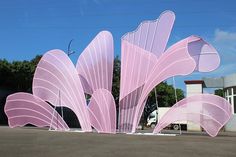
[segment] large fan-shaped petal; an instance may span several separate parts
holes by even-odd
[[[191,36],[185,39],[184,39],[170,47],[159,59],[152,71],[149,75],[147,79],[142,92],[142,96],[140,98],[135,112],[134,123],[132,131],[135,132],[135,126],[139,121],[141,117],[142,112],[144,108],[145,102],[149,94],[156,85],[169,78],[178,75],[187,75],[191,74],[194,70],[203,71],[211,71],[218,67],[219,63],[217,51],[208,52],[210,53],[205,53],[205,48],[199,48],[203,45],[209,45],[200,38],[195,36]],[[212,57],[212,61],[201,59],[202,58],[208,58]],[[195,58],[198,57],[198,59]]]
[[[82,53],[78,59],[76,67],[79,75],[85,92],[92,95],[92,94],[95,90],[103,88],[104,89],[108,89],[106,90],[111,91],[112,85],[113,68],[114,54],[113,42],[113,38],[111,33],[107,31],[102,31],[95,37]]]
[[[145,21],[141,23],[135,31],[131,32],[128,33],[123,36],[122,39],[123,40],[130,42],[130,43],[139,47],[154,54],[158,59],[165,50],[175,19],[175,15],[174,12],[170,11],[164,11],[160,16],[158,19],[151,21]]]
[[[92,131],[89,119],[85,97],[83,88],[81,83],[77,72],[73,64],[67,55],[63,51],[59,50],[52,50],[44,54],[37,66],[34,76],[33,81],[33,94],[37,96],[46,101],[47,101],[56,106],[65,106],[69,108],[74,111],[80,123],[81,127],[83,131]]]
[[[109,91],[105,89],[99,89],[95,91],[92,96],[88,107],[89,108],[91,124],[98,132],[111,133],[115,133],[116,131],[116,107],[115,102],[113,97]]]
[[[213,137],[217,135],[219,131],[230,119],[232,115],[231,109],[231,105],[224,99],[220,97],[215,95],[205,94],[198,94],[200,95],[196,95],[189,97],[188,97],[180,101],[170,108],[163,116],[159,121],[153,132],[155,133],[159,132],[164,128],[170,124],[177,121],[190,121],[198,124],[201,125],[208,134]]]
[[[195,61],[197,65],[195,70],[201,72],[209,72],[215,70],[220,64],[220,58],[218,53],[213,46],[212,46],[201,38],[197,36],[191,36],[191,37],[184,39],[187,40],[191,40],[188,45],[189,52]]]
[[[38,97],[28,93],[14,93],[16,94],[9,95],[7,98],[5,108],[5,112],[8,118],[9,126],[12,127],[23,126],[27,124],[31,124],[36,126],[39,127],[49,126],[57,130],[68,130],[69,128],[65,122],[59,114],[47,103]]]
[[[160,15],[159,19],[152,21],[146,21],[142,22],[136,30],[132,32],[125,34],[122,38],[121,63],[121,73],[120,96],[120,110],[119,117],[120,115],[119,125],[120,131],[124,132],[130,130],[134,119],[134,115],[139,98],[142,92],[143,85],[144,85],[149,74],[152,70],[158,59],[165,50],[174,22],[175,16],[172,11],[165,11]]]

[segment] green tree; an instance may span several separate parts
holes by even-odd
[[[30,61],[18,61],[8,62],[6,59],[0,60],[0,87],[9,89],[17,91],[31,92],[31,89],[34,72],[39,61],[41,57],[42,56],[36,56],[35,58]]]
[[[33,66],[36,67],[38,63],[42,57],[42,55],[36,55],[35,58],[34,58],[30,61]]]
[[[4,88],[8,87],[11,83],[9,79],[9,77],[10,79],[12,75],[11,74],[11,63],[10,63],[5,59],[0,59],[0,87],[4,87]]]
[[[9,62],[5,59],[0,59],[0,88],[1,92],[0,103],[0,123],[3,124],[7,124],[7,118],[4,112],[4,106],[6,99],[7,96],[18,91],[25,92],[32,92],[32,82],[34,73],[37,65],[41,57],[42,56],[37,56],[30,61],[17,61]]]
[[[157,97],[158,103],[159,108],[160,107],[169,107],[173,106],[176,102],[176,98],[177,98],[177,102],[178,101],[184,98],[184,92],[180,89],[177,88],[176,91],[176,97],[175,95],[175,90],[173,86],[171,85],[169,85],[165,82],[163,82],[156,86]],[[156,103],[155,93],[154,89],[149,95],[149,103],[151,104]]]
[[[183,90],[177,88],[176,91],[176,96],[175,95],[175,90],[173,86],[172,85],[168,85],[166,82],[162,82],[154,88],[152,92],[150,93],[145,106],[143,114],[143,121],[146,122],[146,120],[150,113],[157,109],[155,93],[155,89],[156,90],[157,98],[158,107],[169,107],[173,106],[176,102],[176,98],[177,98],[177,101],[179,101],[183,99],[184,98],[184,94]]]
[[[115,100],[117,107],[119,103],[119,98],[120,82],[120,76],[121,64],[120,60],[118,56],[116,56],[114,60],[113,71],[113,79],[112,90],[112,94]]]
[[[214,92],[214,94],[220,96],[220,97],[224,97],[223,93],[223,89],[216,89]]]

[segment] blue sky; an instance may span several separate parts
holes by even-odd
[[[168,10],[174,11],[176,15],[176,20],[168,45],[170,45],[180,40],[193,34],[201,36],[218,50],[221,57],[221,65],[219,69],[213,72],[207,74],[201,73],[195,73],[190,76],[184,77],[176,77],[176,81],[177,87],[185,88],[183,81],[187,79],[199,79],[203,77],[213,77],[222,76],[236,72],[236,4],[236,0],[156,0],[10,0],[0,0],[0,58],[5,58],[10,61],[15,60],[29,60],[38,54],[42,54],[49,50],[57,48],[66,51],[69,41],[73,38],[72,49],[76,51],[76,54],[72,55],[71,59],[75,62],[81,52],[99,31],[104,30],[109,30],[113,34],[115,46],[115,54],[120,56],[120,39],[122,35],[135,29],[143,20],[152,20],[158,18],[161,12]]]

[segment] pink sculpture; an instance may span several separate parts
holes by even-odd
[[[68,127],[58,113],[52,115],[53,108],[44,101],[46,101],[55,106],[64,106],[70,108],[76,115],[79,121],[83,131],[90,132],[93,126],[98,132],[111,133],[116,133],[116,107],[112,93],[111,95],[114,54],[113,38],[110,32],[106,31],[102,31],[97,35],[81,54],[77,62],[76,68],[66,54],[60,50],[53,50],[49,51],[43,56],[38,65],[35,72],[33,82],[33,95],[24,93],[19,93],[9,96],[6,103],[5,111],[9,119],[9,126],[22,126],[29,123],[39,126],[48,126],[52,123],[54,129],[66,130]],[[190,75],[193,71],[208,72],[214,70],[219,66],[220,60],[217,52],[214,48],[199,37],[195,36],[191,36],[180,41],[166,49],[166,47],[175,19],[175,14],[170,11],[165,11],[157,20],[151,21],[146,21],[140,24],[136,31],[125,34],[122,38],[121,57],[121,75],[119,111],[119,123],[118,127],[121,132],[135,132],[137,126],[141,117],[148,95],[156,85],[169,78],[178,75]],[[183,119],[191,120],[198,123],[204,127],[211,136],[215,136],[219,130],[229,119],[231,115],[228,114],[230,109],[227,103],[218,97],[201,95],[199,96],[188,98],[176,104],[177,106],[170,110],[170,114],[167,114],[155,130],[157,132],[170,123],[177,120]],[[88,106],[86,105],[85,93],[91,96]],[[193,112],[199,113],[195,116],[185,117]],[[181,110],[183,107],[187,108],[186,113]],[[192,105],[198,102],[202,105]],[[199,114],[202,119],[198,120]],[[224,103],[223,107],[218,105]],[[171,114],[175,115],[172,117],[168,116]],[[209,126],[205,125],[210,121]],[[60,119],[54,119],[55,116]]]
[[[52,50],[44,54],[37,66],[34,76],[33,83],[33,94],[39,97],[45,101],[47,101],[56,106],[64,106],[70,108],[77,116],[81,126],[82,130],[90,132],[92,129],[90,123],[88,111],[83,88],[79,77],[75,67],[67,55],[63,51],[59,50]],[[59,105],[58,100],[60,100],[60,104]]]
[[[109,91],[105,89],[99,89],[95,91],[92,96],[88,107],[90,114],[90,118],[91,124],[98,132],[103,133],[116,133],[116,109],[115,102],[113,97]]]
[[[232,117],[231,106],[225,99],[215,95],[207,94],[201,94],[197,95],[193,95],[195,96],[188,97],[182,100],[177,103],[172,107],[167,112],[159,121],[153,132],[153,133],[157,133],[170,124],[177,121],[190,121],[198,124],[202,126],[204,129],[210,136],[215,137],[218,133],[219,131],[229,120]]]
[[[175,17],[174,13],[170,11],[166,11],[160,16],[159,20],[151,21],[147,21],[141,24],[136,31],[129,33],[122,37],[121,72],[120,106],[120,120],[119,127],[121,132],[135,132],[137,126],[141,117],[146,100],[152,89],[161,82],[171,77],[178,75],[189,75],[195,70],[206,72],[216,69],[219,65],[220,60],[216,51],[213,47],[197,36],[191,36],[175,44],[165,51],[166,44],[168,40],[170,32],[174,22]],[[162,33],[164,38],[158,38]],[[206,61],[210,58],[212,62]]]
[[[16,94],[9,95],[7,98],[4,110],[8,118],[8,122],[10,127],[13,128],[19,126],[23,126],[27,124],[31,124],[36,126],[38,127],[42,127],[49,126],[56,130],[69,130],[69,128],[65,122],[59,114],[48,104],[38,97],[28,93],[14,93]]]

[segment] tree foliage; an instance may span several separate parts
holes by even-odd
[[[32,92],[32,82],[35,69],[41,57],[42,56],[37,56],[30,61],[16,61],[10,62],[5,59],[0,59],[0,124],[7,124],[7,118],[4,112],[4,107],[6,99],[7,96],[18,91],[23,92]]]
[[[214,92],[215,95],[222,97],[224,97],[223,93],[223,89],[216,89]]]
[[[30,61],[18,61],[8,62],[8,61],[4,59],[0,59],[0,86],[1,88],[5,88],[17,91],[24,91],[29,92],[31,91],[32,81],[35,69],[41,57],[42,56],[36,56],[35,58]]]
[[[150,104],[155,104],[156,102],[155,94],[155,90],[156,88],[157,96],[158,106],[161,107],[169,107],[173,106],[176,102],[176,98],[178,101],[184,98],[184,92],[180,89],[177,88],[176,91],[176,97],[175,94],[175,90],[173,86],[172,85],[168,85],[166,82],[162,82],[157,86],[156,87],[149,95],[148,102]]]
[[[177,100],[177,102],[183,99],[184,98],[184,94],[183,90],[177,88],[177,89],[173,89],[175,88],[171,85],[169,85],[165,82],[162,82],[154,88],[152,92],[150,93],[146,104],[144,109],[143,118],[145,119],[143,119],[145,122],[150,113],[157,109],[157,105],[159,107],[169,107],[173,106],[176,102],[176,98]],[[156,101],[156,95],[157,97],[157,104]],[[175,90],[176,90],[176,94],[175,95]],[[155,91],[156,89],[156,93],[155,95]]]
[[[113,71],[113,77],[112,90],[112,94],[115,100],[116,104],[117,106],[119,102],[119,97],[120,81],[120,76],[121,64],[120,60],[118,56],[116,56],[114,60]]]

